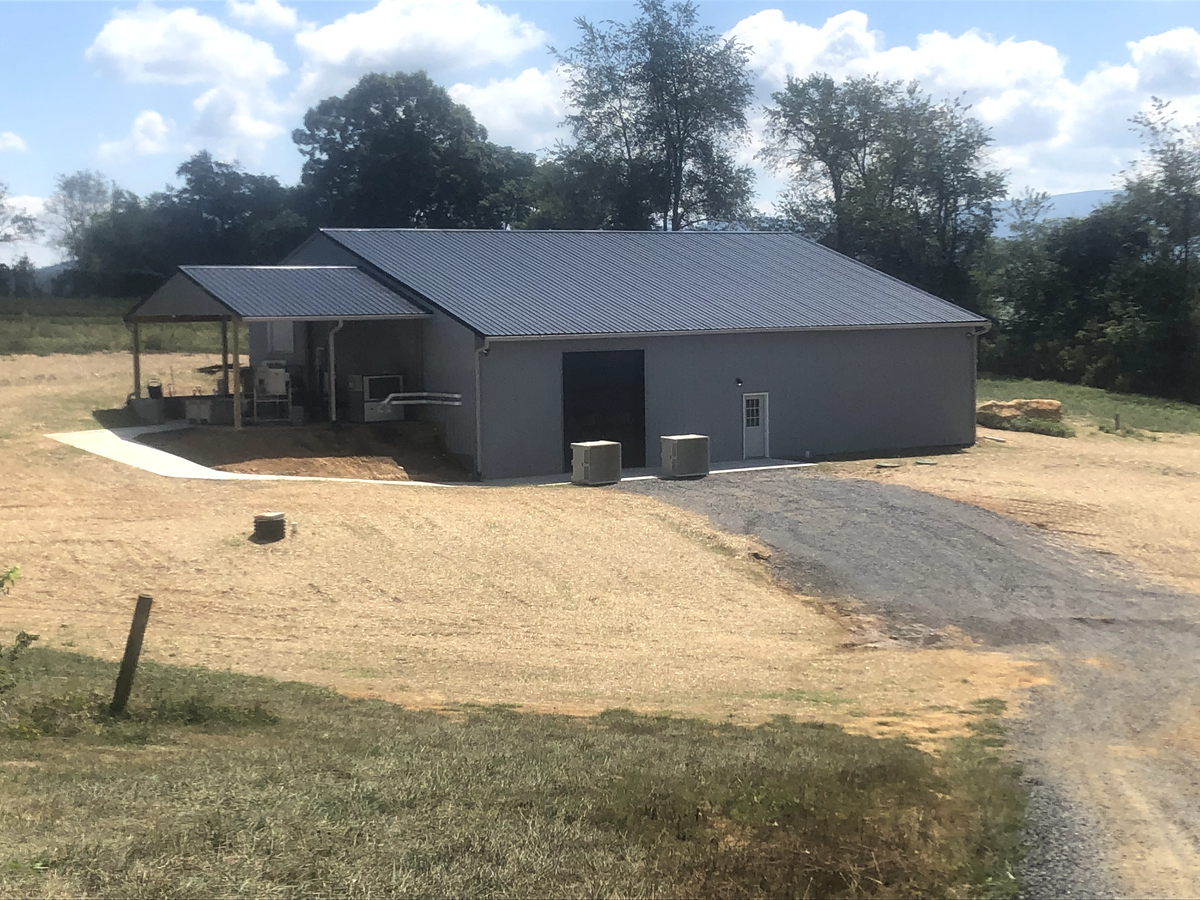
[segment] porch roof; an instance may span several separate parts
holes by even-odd
[[[179,272],[151,296],[134,307],[125,317],[128,322],[181,321],[216,321],[235,318],[244,321],[376,319],[411,319],[428,317],[430,313],[397,294],[354,266],[181,266]]]

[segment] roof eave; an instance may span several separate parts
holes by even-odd
[[[862,325],[841,325],[715,329],[621,332],[598,332],[582,333],[485,335],[492,342],[513,341],[610,339],[629,338],[718,335],[818,332],[835,331],[839,332],[852,331],[931,329],[955,329],[988,327],[991,323],[984,319],[966,321],[927,323],[897,323]]]

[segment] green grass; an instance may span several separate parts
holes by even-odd
[[[132,339],[121,318],[134,304],[133,300],[104,298],[84,299],[40,297],[31,299],[0,298],[0,354],[20,354],[85,353],[105,351],[130,351]],[[220,350],[220,327],[211,323],[145,324],[140,328],[143,352],[179,352],[214,353]]]
[[[614,710],[590,719],[528,714],[509,709],[464,707],[448,715],[347,698],[311,686],[143,663],[126,719],[112,720],[103,712],[117,667],[89,657],[34,648],[11,663],[17,686],[0,697],[0,893],[119,897],[270,896],[383,896],[878,897],[1009,896],[1023,802],[1013,771],[989,749],[1001,735],[993,723],[934,757],[903,741],[851,735],[836,727],[778,719],[754,728]]]
[[[1200,433],[1200,406],[1193,404],[1140,395],[1115,393],[1096,388],[1050,381],[1003,379],[981,376],[977,384],[977,399],[981,402],[989,400],[1036,399],[1053,399],[1062,402],[1064,417],[1089,424],[1114,426],[1114,415],[1119,414],[1123,433],[1129,428],[1131,435],[1138,431],[1184,433]]]

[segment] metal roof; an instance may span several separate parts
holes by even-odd
[[[308,319],[387,318],[427,316],[428,312],[396,294],[356,267],[328,266],[181,266],[180,271],[242,319]]]
[[[900,326],[983,324],[985,319],[800,236],[789,233],[493,231],[401,229],[323,229],[325,235],[483,335],[497,337]]]

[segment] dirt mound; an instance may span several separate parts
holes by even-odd
[[[433,424],[399,421],[393,423],[293,426],[251,426],[239,431],[226,427],[202,427],[142,435],[139,441],[215,469],[240,473],[353,478],[377,480],[467,481],[470,473],[445,450]]]
[[[1019,399],[1008,401],[987,401],[977,405],[977,423],[985,427],[1004,428],[1014,419],[1021,418],[1057,421],[1062,421],[1061,401],[1044,399]]]

